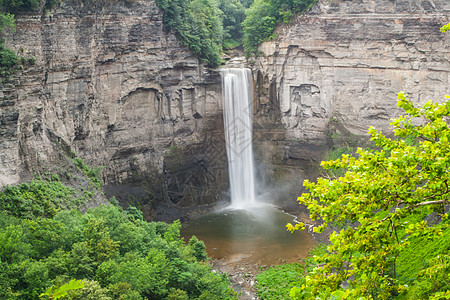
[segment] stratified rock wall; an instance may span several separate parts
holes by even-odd
[[[450,55],[450,37],[439,31],[440,26],[449,21],[450,11],[450,2],[446,0],[414,1],[367,0],[363,1],[324,0],[319,2],[308,14],[296,17],[291,25],[282,26],[277,32],[277,39],[264,43],[259,49],[265,54],[260,56],[255,67],[262,75],[261,85],[276,85],[276,92],[272,95],[278,99],[282,122],[288,130],[289,137],[308,141],[323,140],[323,134],[327,124],[332,118],[342,121],[347,129],[353,134],[366,134],[369,125],[386,125],[396,112],[396,94],[400,91],[405,91],[415,100],[421,102],[430,99],[442,99],[445,93],[449,93]]]
[[[105,167],[102,173],[108,195],[116,195],[123,203],[138,204],[146,216],[154,218],[158,214],[175,218],[180,216],[180,208],[190,208],[215,201],[227,188],[226,161],[223,132],[220,74],[204,68],[186,48],[180,45],[173,33],[164,32],[161,12],[153,0],[110,1],[78,0],[63,0],[59,7],[49,12],[43,11],[17,16],[17,32],[7,38],[7,43],[25,56],[36,56],[36,65],[26,67],[7,83],[2,83],[0,94],[0,186],[17,183],[32,177],[35,172],[59,170],[72,149],[90,165]],[[441,98],[449,93],[450,37],[439,32],[439,27],[450,21],[450,2],[446,0],[320,0],[310,12],[277,28],[277,38],[262,44],[259,49],[264,53],[253,64],[255,83],[255,150],[262,192],[266,186],[292,204],[304,178],[314,178],[319,163],[328,147],[359,141],[370,125],[386,130],[390,119],[399,112],[396,106],[396,93],[404,89],[417,102]]]
[[[91,165],[105,167],[102,173],[108,194],[137,202],[145,202],[142,208],[149,213],[156,206],[154,200],[170,205],[185,206],[199,205],[212,201],[226,182],[223,134],[220,75],[204,68],[186,47],[181,46],[174,34],[163,31],[162,14],[153,0],[112,1],[64,0],[59,7],[51,11],[17,16],[17,32],[8,38],[7,43],[19,51],[23,47],[23,55],[37,57],[36,65],[27,67],[7,84],[3,85],[0,101],[2,120],[0,143],[0,186],[16,183],[29,178],[35,172],[56,169],[64,154],[58,145],[65,144]]]
[[[450,0],[405,1],[379,0],[320,0],[307,14],[295,17],[290,25],[286,24],[277,28],[276,39],[264,43],[258,48],[262,52],[254,66],[257,93],[255,105],[259,127],[257,131],[262,141],[256,145],[265,156],[263,164],[274,166],[272,172],[279,172],[288,177],[304,178],[311,169],[311,160],[317,167],[327,145],[353,143],[367,133],[370,126],[389,131],[389,120],[400,113],[396,106],[398,91],[405,91],[417,102],[422,103],[430,99],[440,100],[450,92],[450,35],[441,33],[438,28],[450,21]]]

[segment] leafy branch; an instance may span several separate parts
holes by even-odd
[[[65,284],[58,288],[56,290],[54,286],[53,286],[48,289],[43,293],[39,294],[39,298],[42,298],[54,300],[65,297],[68,295],[68,291],[70,291],[84,288],[84,283],[82,280],[78,280],[72,279],[69,283]]]

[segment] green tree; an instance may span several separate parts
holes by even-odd
[[[143,299],[141,295],[136,291],[131,289],[131,285],[128,283],[119,283],[117,284],[107,286],[110,293],[110,294],[113,299],[124,300],[141,300]]]
[[[43,293],[38,296],[41,298],[54,300],[68,296],[68,292],[71,291],[84,288],[85,286],[84,282],[82,280],[78,280],[72,279],[69,283],[65,284],[60,287],[55,289],[55,287],[53,286],[49,288]],[[88,298],[83,298],[86,299]],[[95,298],[98,299],[100,298]]]
[[[282,21],[288,23],[293,15],[301,13],[305,11],[313,5],[318,0],[256,0],[246,11],[246,17],[242,25],[243,25],[244,37],[243,41],[246,57],[257,54],[257,49],[260,43],[269,40],[275,36],[274,31],[277,25]]]
[[[84,235],[87,242],[87,246],[90,252],[90,256],[94,258],[95,262],[99,264],[110,259],[115,258],[118,254],[119,243],[117,241],[113,241],[110,237],[109,229],[105,225],[103,219],[89,218],[88,222],[84,228]]]
[[[203,61],[207,62],[212,67],[218,67],[222,62],[221,58],[223,37],[222,14],[215,0],[157,0],[158,6],[163,10],[164,16],[163,22],[167,30],[175,30],[181,43],[186,46]]]
[[[229,288],[229,282],[224,276],[212,273],[211,268],[198,259],[204,259],[206,254],[203,243],[195,239],[187,246],[180,236],[181,223],[178,221],[173,224],[161,223],[149,223],[143,220],[139,211],[125,212],[116,206],[110,205],[87,210],[84,215],[79,210],[60,211],[51,217],[36,216],[28,220],[27,207],[14,206],[14,214],[7,210],[0,211],[0,299],[28,300],[35,299],[40,295],[44,298],[55,299],[67,292],[68,299],[114,299],[123,300],[164,299],[169,296],[173,298],[178,296],[190,299],[211,295],[212,299],[236,299],[235,293]],[[71,292],[66,289],[75,285],[63,286],[71,277],[86,282],[85,288]],[[36,189],[25,188],[23,194],[33,199],[43,192]],[[0,192],[0,199],[9,199],[4,194]],[[11,195],[11,190],[5,194]],[[50,285],[52,288],[45,291]]]
[[[408,293],[409,286],[401,282],[397,273],[398,267],[398,257],[419,238],[424,239],[429,243],[448,235],[449,227],[448,215],[444,209],[444,205],[450,205],[450,128],[446,121],[450,115],[450,97],[446,95],[446,101],[442,103],[434,103],[429,101],[422,106],[415,106],[404,93],[399,93],[397,106],[404,110],[407,114],[391,121],[396,138],[389,138],[373,128],[368,129],[373,141],[380,150],[366,150],[359,148],[354,156],[344,155],[338,160],[322,162],[322,166],[327,169],[347,169],[344,176],[334,179],[318,178],[316,183],[305,181],[304,186],[310,191],[298,198],[299,203],[306,205],[310,211],[311,220],[321,219],[323,224],[314,228],[314,232],[320,232],[330,224],[337,224],[343,226],[342,230],[331,235],[328,253],[316,259],[320,265],[307,279],[304,287],[291,289],[291,296],[295,299],[312,299],[310,297],[348,299],[389,299]],[[448,293],[448,281],[443,280],[439,282],[430,282],[428,290],[420,293],[429,295],[430,299],[440,299],[439,293]],[[448,270],[448,260],[450,248],[447,237],[439,254],[446,263],[444,270]],[[430,224],[423,218],[431,212],[437,214],[442,220],[436,224]],[[432,258],[428,267],[422,271],[424,276],[439,269]],[[304,225],[300,223],[295,225],[287,224],[290,230],[303,229]],[[345,282],[349,283],[349,288],[344,290],[340,287]]]
[[[277,24],[278,12],[276,8],[270,5],[270,2],[263,0],[256,0],[246,12],[246,18],[242,24],[244,29],[244,45],[246,56],[249,56],[256,52],[259,44],[266,40],[270,39]]]
[[[14,15],[13,15],[9,13],[0,13],[0,35],[2,34],[4,30],[8,29],[14,32],[16,28],[15,23]]]
[[[191,32],[185,35],[188,41],[188,45],[199,57],[207,62],[213,67],[218,67],[221,62],[220,56],[222,52],[223,29],[222,24],[221,13],[216,2],[212,0],[194,0],[189,4],[189,9],[191,12],[190,22],[191,26]],[[190,33],[194,33],[191,36]]]
[[[36,0],[0,0],[0,7],[1,7],[3,11],[10,13],[14,13],[36,9],[40,3]]]
[[[38,219],[36,220],[31,220],[26,224],[29,225],[25,227],[27,230],[29,240],[33,249],[33,257],[43,257],[54,251],[58,250],[60,247],[61,235],[65,229],[64,224],[58,221],[51,219]]]
[[[206,247],[203,241],[198,240],[198,239],[195,235],[191,237],[188,244],[191,248],[193,252],[193,256],[199,261],[207,261],[207,258]]]
[[[146,257],[143,257],[137,253],[133,252],[125,254],[119,263],[111,262],[105,262],[100,268],[98,276],[103,277],[103,282],[107,282],[113,284],[117,284],[122,282],[126,282],[130,284],[132,289],[137,291],[142,295],[150,299],[161,299],[168,292],[167,290],[168,278],[171,271],[168,259],[162,251],[154,249],[152,249]]]
[[[19,225],[11,225],[3,229],[0,233],[0,257],[1,261],[5,262],[10,264],[19,262],[25,259],[30,253],[32,248],[30,244],[26,242],[26,237],[24,233],[23,227]]]
[[[237,0],[220,0],[219,7],[223,14],[223,41],[223,45],[225,49],[233,48],[242,44],[243,32],[242,23],[245,18],[245,9],[243,5]]]
[[[23,277],[23,281],[26,285],[27,294],[33,299],[37,299],[42,291],[50,284],[49,277],[49,271],[46,264],[40,261],[28,261],[27,259],[24,269]]]
[[[67,299],[70,300],[112,300],[112,298],[108,296],[108,288],[102,288],[98,282],[90,280],[87,280],[81,283],[84,285],[80,287],[76,287],[76,289],[72,289],[68,291],[68,295]]]

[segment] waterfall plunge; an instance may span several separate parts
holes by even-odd
[[[250,69],[226,69],[222,71],[222,87],[224,106],[224,124],[228,161],[231,195],[231,208],[245,208],[255,204],[255,189],[253,159],[252,138],[252,115],[253,83]]]

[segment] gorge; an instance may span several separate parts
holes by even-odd
[[[62,287],[72,278],[82,280],[87,288],[73,293],[75,299],[87,299],[85,293],[101,293],[105,299],[252,299],[280,299],[261,296],[265,290],[298,299],[360,298],[377,299],[424,299],[449,295],[450,235],[448,216],[450,172],[448,119],[450,104],[428,104],[416,111],[413,106],[449,94],[450,38],[438,29],[450,20],[449,0],[300,0],[305,7],[314,2],[305,14],[295,15],[299,10],[280,10],[288,1],[255,1],[263,6],[277,3],[276,12],[284,21],[253,53],[257,55],[246,59],[239,47],[222,53],[220,13],[203,14],[205,8],[215,9],[215,1],[192,0],[42,0],[29,10],[15,10],[17,30],[0,30],[3,39],[0,43],[0,248],[0,299],[36,299],[43,292]],[[398,119],[396,132],[409,139],[392,140],[373,130],[379,151],[358,149],[357,155],[324,164],[339,171],[350,170],[336,180],[331,179],[337,174],[322,170],[318,163],[368,144],[367,130],[371,125],[392,137],[389,121],[402,112],[419,118],[417,127]],[[200,40],[190,32],[200,30],[199,19],[218,34],[193,46],[211,44],[211,48],[192,47],[177,30],[183,26],[185,38]],[[3,64],[6,46],[21,57],[17,72],[6,78]],[[260,18],[251,6],[246,12],[265,27],[271,16]],[[301,261],[320,239],[329,244],[314,248],[318,256]],[[183,22],[165,18],[172,7],[177,9]],[[268,202],[292,215],[259,203]],[[327,228],[332,237],[319,234]],[[0,23],[5,22],[5,14],[0,11]],[[0,9],[13,2],[1,1]]]
[[[7,44],[17,51],[23,48],[24,55],[36,57],[36,64],[25,68],[7,83],[2,84],[0,105],[2,120],[0,143],[0,187],[28,180],[37,172],[63,172],[66,161],[72,150],[92,166],[104,166],[102,176],[107,197],[115,196],[123,206],[138,205],[148,220],[168,220],[196,215],[199,208],[207,208],[226,199],[229,187],[222,111],[220,73],[203,65],[178,41],[173,33],[164,31],[161,12],[153,1],[112,2],[108,3],[68,0],[53,10],[24,13],[17,16],[17,32],[6,37]],[[260,45],[261,56],[248,63],[253,75],[255,96],[253,100],[255,165],[259,182],[275,192],[267,196],[281,206],[292,207],[301,189],[301,180],[318,175],[318,164],[330,148],[363,143],[369,124],[384,129],[388,120],[397,114],[395,93],[404,89],[418,102],[439,98],[449,91],[449,37],[440,33],[438,28],[448,20],[450,5],[446,0],[414,1],[371,0],[367,1],[320,0],[307,14],[295,17],[291,24],[282,24],[276,29],[277,37]]]

